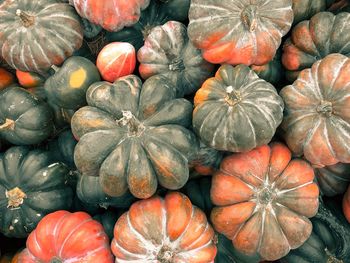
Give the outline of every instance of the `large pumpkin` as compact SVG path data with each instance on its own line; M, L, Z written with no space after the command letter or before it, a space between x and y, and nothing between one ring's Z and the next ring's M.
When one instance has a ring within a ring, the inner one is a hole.
M110 263L114 262L112 254L109 245L109 240L101 224L93 219L87 213L81 212L72 213L60 210L45 216L40 222L37 227L29 236L27 240L26 247L18 257L18 263L66 262L77 263L94 263L98 262L105 263Z
M202 49L204 58L211 63L227 63L235 65L240 64L253 65L262 65L267 63L272 60L277 50L281 43L281 39L289 30L293 21L292 0L286 0L273 1L267 0L255 1L247 0L223 0L219 1L211 0L192 0L190 4L188 34L190 39L196 47Z
M293 24L295 24L303 20L306 20L310 18L314 15L322 11L324 11L329 7L336 1L334 0L292 0L293 4L293 8L294 18Z
M72 199L72 192L65 182L69 171L67 167L60 163L53 162L49 153L41 150L31 150L23 145L11 148L4 153L0 154L0 232L7 236L14 237L26 237L36 226L43 216L51 212L61 209L69 209Z
M309 20L301 22L293 28L291 35L292 36L285 41L283 49L282 62L287 71L287 78L292 81L293 81L297 78L300 71L306 68L311 68L312 64L317 61L332 53L340 53L350 57L350 13L345 12L335 15L329 12L322 12L315 15Z
M200 50L194 47L192 43L188 39L186 26L180 22L170 21L163 25L153 28L152 30L145 40L144 46L138 51L137 58L140 63L139 70L142 78L146 79L157 74L163 74L172 81L179 91L179 96L192 93L198 89L204 81L206 79L210 76L214 66L204 60Z
M47 70L53 65L59 65L77 49L82 45L83 35L80 20L73 7L66 3L60 3L56 0L36 0L35 2L24 0L6 0L0 6L0 15L1 19L0 24L0 54L11 67L24 71L42 72Z
M109 31L117 31L121 30L124 26L130 26L136 23L139 19L141 10L145 9L149 4L150 0L98 0L100 1L92 0L70 0L74 5L76 9L80 16L87 19L91 22L99 25L105 29Z
M8 141L13 144L24 145L36 144L41 142L49 137L53 130L53 118L51 110L48 105L26 90L15 85L14 87L8 87L0 93L0 137Z
M166 263L170 262L189 263L208 263L213 262L216 254L216 247L214 243L214 231L207 221L205 214L199 209L191 204L190 200L185 195L175 192L167 194L165 198L155 197L145 200L138 201L131 206L128 212L124 213L118 220L114 229L114 238L111 245L112 251L116 258L116 262L162 262Z
M270 146L261 146L247 153L234 154L225 158L221 164L220 171L213 176L211 192L211 198L216 207L212 209L211 220L216 230L232 240L233 246L241 253L252 256L257 255L266 260L276 260L286 255L290 250L298 247L304 243L311 234L312 226L308 218L313 216L317 213L319 191L317 185L313 182L314 172L311 166L303 160L299 159L291 160L291 151L281 143L275 143Z
M218 150L237 152L246 151L270 142L283 117L283 101L278 95L276 89L269 83L259 78L254 71L244 65L233 67L229 65L223 65L219 69L214 77L205 81L202 86L197 92L194 99L195 108L193 112L193 128L203 142L208 145Z
M350 106L350 59L340 54L332 54L313 64L312 68L303 70L296 81L292 84L283 88L280 94L285 103L285 116L282 126L286 141L290 149L297 155L302 155L313 164L320 167L335 164L339 162L347 163L350 162L350 118L349 114Z

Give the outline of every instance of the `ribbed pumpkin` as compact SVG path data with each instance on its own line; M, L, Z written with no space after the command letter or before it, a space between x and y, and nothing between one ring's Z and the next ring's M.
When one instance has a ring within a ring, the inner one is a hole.
M0 67L0 90L1 90L7 87L13 83L14 83L14 77L10 72L5 69Z
M308 160L316 166L321 167L335 164L339 162L347 163L350 162L350 120L349 116L350 100L350 59L343 55L339 54L332 54L313 64L312 68L303 70L296 81L292 84L283 88L280 94L285 103L285 116L282 126L287 144L292 151L298 156L303 155Z
M162 74L169 78L179 91L179 96L192 93L197 90L210 75L214 68L214 66L204 60L200 50L194 47L188 38L186 26L180 22L170 21L163 25L153 28L145 40L144 46L138 51L137 58L140 63L139 70L142 78L145 79L157 74Z
M290 81L294 81L297 78L300 71L306 68L311 68L312 64L332 53L339 53L350 57L350 14L345 12L335 15L329 12L322 12L315 15L309 20L301 22L293 28L290 39L289 37L284 44L283 50L282 63L287 70L287 77Z
M209 0L192 0L190 4L188 34L190 39L196 47L202 49L204 58L211 63L227 63L235 65L239 64L254 65L262 65L267 63L272 60L281 42L281 38L289 31L293 20L292 1L288 0L271 1L269 0L254 1L248 0L223 0L219 1Z
M9 149L4 153L0 154L0 232L7 236L22 238L27 236L36 226L43 216L54 211L61 209L68 209L72 201L72 191L66 184L66 180L69 170L64 164L53 162L49 153L38 149L32 150L24 146L17 146Z
M214 77L205 81L202 86L197 92L194 99L195 108L193 112L193 128L203 142L208 145L218 150L237 152L247 151L261 145L269 143L275 133L276 129L282 121L283 113L283 101L278 95L276 89L269 83L259 78L254 71L244 65L239 65L235 67L228 65L223 65L219 69Z
M284 144L274 143L269 146L265 145L246 153L234 154L224 159L220 167L220 171L213 176L211 192L211 198L216 207L212 209L211 220L216 230L232 240L234 248L244 254L252 256L257 255L266 260L276 260L286 255L290 249L296 248L303 244L311 234L312 226L308 218L314 216L317 212L319 191L317 185L313 182L314 172L311 166L303 160L299 159L291 160L291 152Z
M95 263L99 262L104 263L113 263L114 261L109 245L109 240L101 224L92 218L87 213L81 212L72 213L60 210L45 216L40 222L35 230L28 236L26 247L19 256L18 263L66 262L77 263Z
M53 65L59 65L77 49L82 45L83 35L80 20L73 7L66 3L61 3L56 0L38 0L34 1L20 0L6 0L0 6L0 17L2 18L0 22L0 43L1 55L11 67L24 71L42 72L47 70Z
M214 231L207 221L205 214L199 209L191 204L190 200L185 195L175 192L167 194L165 198L155 197L145 200L138 201L131 206L128 212L124 213L118 220L114 229L114 238L111 245L112 251L116 258L116 262L165 262L208 263L213 262L216 254L216 247L214 243Z
M100 1L92 0L70 0L74 5L76 9L80 16L87 19L91 22L99 25L105 29L109 31L117 31L121 30L125 26L130 26L136 23L139 19L141 10L145 9L149 4L150 0L98 0Z
M294 18L293 24L295 24L303 20L306 20L310 18L314 15L322 11L324 11L329 7L330 7L333 2L335 2L335 0L292 0L293 4L293 8Z

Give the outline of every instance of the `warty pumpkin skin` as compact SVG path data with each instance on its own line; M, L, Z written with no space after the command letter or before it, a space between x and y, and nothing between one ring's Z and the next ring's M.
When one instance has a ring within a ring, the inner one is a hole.
M188 39L186 26L180 22L174 21L169 21L163 25L153 28L145 40L144 46L140 48L137 54L138 61L140 62L139 71L142 78L145 79L157 74L162 74L169 78L179 91L179 96L190 94L197 90L202 84L211 74L214 68L214 66L203 59L202 55L200 50L194 47L192 43Z
M276 129L282 121L283 115L283 103L282 98L278 96L276 89L269 83L259 78L254 71L244 65L239 65L235 67L228 65L224 65L219 68L214 77L205 81L194 97L193 126L194 130L200 138L205 144L218 150L236 152L248 151L256 147L269 143L275 133Z
M72 118L72 132L79 141L75 149L74 157L76 166L83 175L100 177L100 182L105 193L111 196L119 196L125 193L129 187L132 194L139 198L148 198L155 193L158 183L167 189L179 189L188 181L189 172L188 161L192 155L198 151L198 143L194 134L186 128L191 124L192 103L184 99L177 99L175 89L164 76L157 75L147 80L143 86L139 78L134 75L130 75L118 79L115 83L99 82L92 85L87 92L87 98L88 106L79 109Z
M40 222L35 230L28 237L26 245L27 248L21 252L18 259L18 263L44 263L48 262L95 263L99 262L108 263L113 263L113 257L109 245L109 240L101 224L91 218L91 216L84 212L79 212L71 213L66 211L60 210L45 216Z
M294 25L301 21L306 20L310 18L314 15L322 11L324 11L329 7L330 7L333 2L335 2L335 0L292 0L293 4L293 8L294 18L293 23Z
M7 236L21 238L26 237L36 226L43 216L54 211L61 209L68 209L71 205L73 193L66 183L66 178L69 172L68 168L64 164L53 162L49 153L40 149L33 150L24 146L15 146L0 154L0 232Z
M256 255L265 260L276 260L286 255L290 250L298 247L304 243L311 234L312 226L309 218L317 214L319 190L317 184L313 182L314 172L311 166L303 160L299 159L291 160L291 152L286 146L280 143L274 143L269 146L265 145L246 153L233 154L222 161L220 169L212 178L211 199L216 206L211 213L211 220L216 230L231 240L235 249L244 254L252 256Z
M296 80L301 70L309 68L317 61L332 53L339 53L350 57L350 14L345 12L335 15L329 12L320 12L312 17L310 20L300 22L292 29L291 37L286 40L283 47L282 63L287 70L287 78L291 81Z
M184 195L177 192L173 192L166 195L164 199L156 196L146 200L142 200L135 203L130 207L129 211L123 214L118 220L114 229L114 238L111 245L112 251L116 258L116 262L159 262L168 263L172 262L185 263L208 263L213 262L216 254L216 247L213 241L214 237L214 231L208 222L204 213L198 208L192 205L189 199Z
M339 54L331 54L321 60L314 63L311 69L306 69L301 72L297 80L291 85L285 87L281 90L280 95L283 99L285 103L285 116L281 127L284 131L284 137L289 147L295 155L301 156L302 155L315 166L320 167L332 165L339 162L346 163L350 162L350 124L349 113L350 103L349 99L350 91L350 59L343 55Z
M192 0L190 5L189 16L188 36L196 47L202 49L204 59L214 64L225 63L236 65L240 64L253 65L262 65L267 63L272 60L277 50L281 43L281 38L290 30L293 19L292 0L286 0L273 1L267 0L254 1L248 0Z
M73 7L66 3L60 3L55 0L38 0L34 1L20 0L6 0L0 6L0 17L2 18L0 24L0 41L1 55L11 67L23 71L44 72L49 69L52 65L59 65L77 49L82 45L83 35L79 17L75 12Z

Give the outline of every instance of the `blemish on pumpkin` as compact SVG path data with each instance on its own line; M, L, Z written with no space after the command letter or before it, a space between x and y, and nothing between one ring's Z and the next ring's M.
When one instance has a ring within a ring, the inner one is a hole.
M79 69L75 71L71 74L69 84L70 82L70 87L75 88L80 88L83 84L85 82L86 78L87 75L85 70L81 68L79 68Z

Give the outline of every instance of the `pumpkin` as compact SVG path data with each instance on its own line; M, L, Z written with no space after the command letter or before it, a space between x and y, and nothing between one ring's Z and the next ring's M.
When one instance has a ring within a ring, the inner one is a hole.
M188 38L186 26L180 22L170 21L161 26L154 27L145 40L145 45L139 49L137 56L139 63L140 61L139 71L142 78L145 79L157 74L162 74L169 78L179 90L179 96L192 93L198 89L201 85L211 74L214 67L203 59L200 50L194 47Z
M350 14L345 12L335 15L329 12L321 12L312 17L310 20L300 22L292 29L291 37L286 40L283 49L282 62L287 71L287 77L290 81L294 81L298 76L302 69L309 68L317 61L332 53L340 53L350 57Z
M85 38L91 39L95 37L102 31L102 27L100 27L100 26L90 22L89 20L82 18L81 23L82 21L83 33Z
M347 10L349 10L349 1L347 0L337 0L326 10L329 11L330 11L334 13L343 12Z
M21 87L28 88L32 88L44 85L45 81L44 77L34 72L23 72L25 71L16 70L16 76Z
M86 92L90 85L101 80L97 67L89 60L83 57L74 56L69 58L68 58L60 68L54 66L55 74L46 80L45 85L45 89L48 100L62 108L74 110L86 105Z
M302 245L310 236L312 229L312 224L308 218L312 217L317 213L319 190L317 184L313 182L314 172L311 166L302 159L291 159L291 152L286 146L280 143L272 143L274 144L261 146L249 152L234 154L225 158L222 162L219 170L213 177L211 191L211 199L215 206L211 213L211 220L216 230L232 240L233 245L240 253L252 256L259 256L264 260L276 260L286 255L289 251Z
M245 0L224 0L220 1L206 0L192 0L190 5L189 16L188 36L195 46L202 50L204 59L212 63L227 63L235 65L239 64L254 65L264 65L273 59L277 50L281 43L281 38L290 30L293 19L292 0L286 0L273 1L267 0L255 1Z
M91 22L99 25L105 29L109 31L117 31L121 30L124 26L130 26L136 23L139 19L141 10L145 9L149 4L150 0L101 0L97 2L94 0L74 0L70 1L74 4L76 10L80 16L87 19Z
M72 132L79 141L75 149L74 158L76 166L82 175L99 176L103 191L110 196L120 196L130 189L131 193L138 198L148 198L155 193L158 183L162 186L169 189L179 189L187 182L189 175L188 161L191 156L198 151L198 142L193 133L187 129L191 122L192 104L187 100L177 98L175 89L164 76L158 75L147 80L143 86L139 78L133 75L120 78L112 84L107 82L98 82L89 87L87 94L88 106L79 109L72 118Z
M103 79L110 82L113 82L119 78L133 73L136 63L136 55L134 47L130 44L126 42L114 42L107 45L102 49L98 55L96 63L98 69Z
M344 195L342 204L343 210L344 215L349 223L350 223L350 185Z
M116 258L116 262L181 262L192 263L196 262L208 263L213 262L216 254L216 247L213 241L214 235L214 231L208 222L204 213L199 209L191 204L190 200L184 195L177 192L173 192L166 195L164 199L156 196L149 199L136 202L130 207L129 211L123 214L118 220L114 229L114 238L111 245L112 251Z
M14 76L9 72L5 69L0 67L0 90L4 89L5 88L14 83Z
M297 24L301 21L306 20L310 18L314 15L322 11L324 11L329 7L330 7L335 0L292 0L293 4L294 21L293 24Z
M120 211L116 212L109 210L105 211L107 212L97 214L93 217L96 221L100 222L103 227L105 232L111 241L113 238L114 227L116 222L121 215L122 214Z
M72 213L61 210L50 214L44 217L33 232L28 237L25 250L21 252L18 259L18 263L60 262L72 262L76 263L80 262L89 263L97 262L110 263L114 262L109 245L109 241L108 237L105 233L101 224L91 218L91 216L84 212L78 212Z
M22 145L36 144L41 142L49 137L53 130L52 114L48 105L44 102L40 100L24 89L16 86L12 87L8 87L0 93L0 137L8 141L13 144Z
M285 87L281 90L280 94L285 103L285 116L282 125L285 139L290 149L298 156L302 155L313 164L318 167L328 166L341 162L346 163L350 162L350 142L348 139L350 135L349 103L350 85L350 59L340 54L331 54L321 60L314 63L311 69L306 69L301 72L297 80L291 85Z
M55 0L39 0L35 1L35 6L32 1L22 0L15 1L7 0L0 6L0 17L2 18L0 24L0 45L1 51L0 56L2 56L11 67L23 71L43 72L49 69L53 65L59 65L77 49L82 45L83 35L82 28L80 24L80 20L73 7L66 3L60 3Z
M61 163L54 163L51 158L48 152L39 149L31 150L25 146L15 146L0 155L0 232L7 236L21 238L26 237L36 226L42 217L51 212L60 209L69 209L72 199L72 191L66 184L66 177L69 171L67 167Z
M144 10L141 13L139 21L131 27L127 27L117 32L106 32L106 38L108 42L129 42L138 50L144 45L144 41L154 27L162 25L171 20L184 21L188 19L188 12L190 4L190 0L172 0L168 1L156 0L151 0L149 6Z
M345 193L347 187L350 182L350 164L337 163L336 165L326 166L322 168L315 168L315 178L322 194L326 196L333 196Z
M283 115L283 102L272 85L258 77L255 72L245 65L239 65L235 67L228 65L224 65L219 68L214 77L205 81L194 97L193 128L202 141L207 145L218 150L236 152L248 151L256 147L269 143L275 133L276 129L282 121Z

